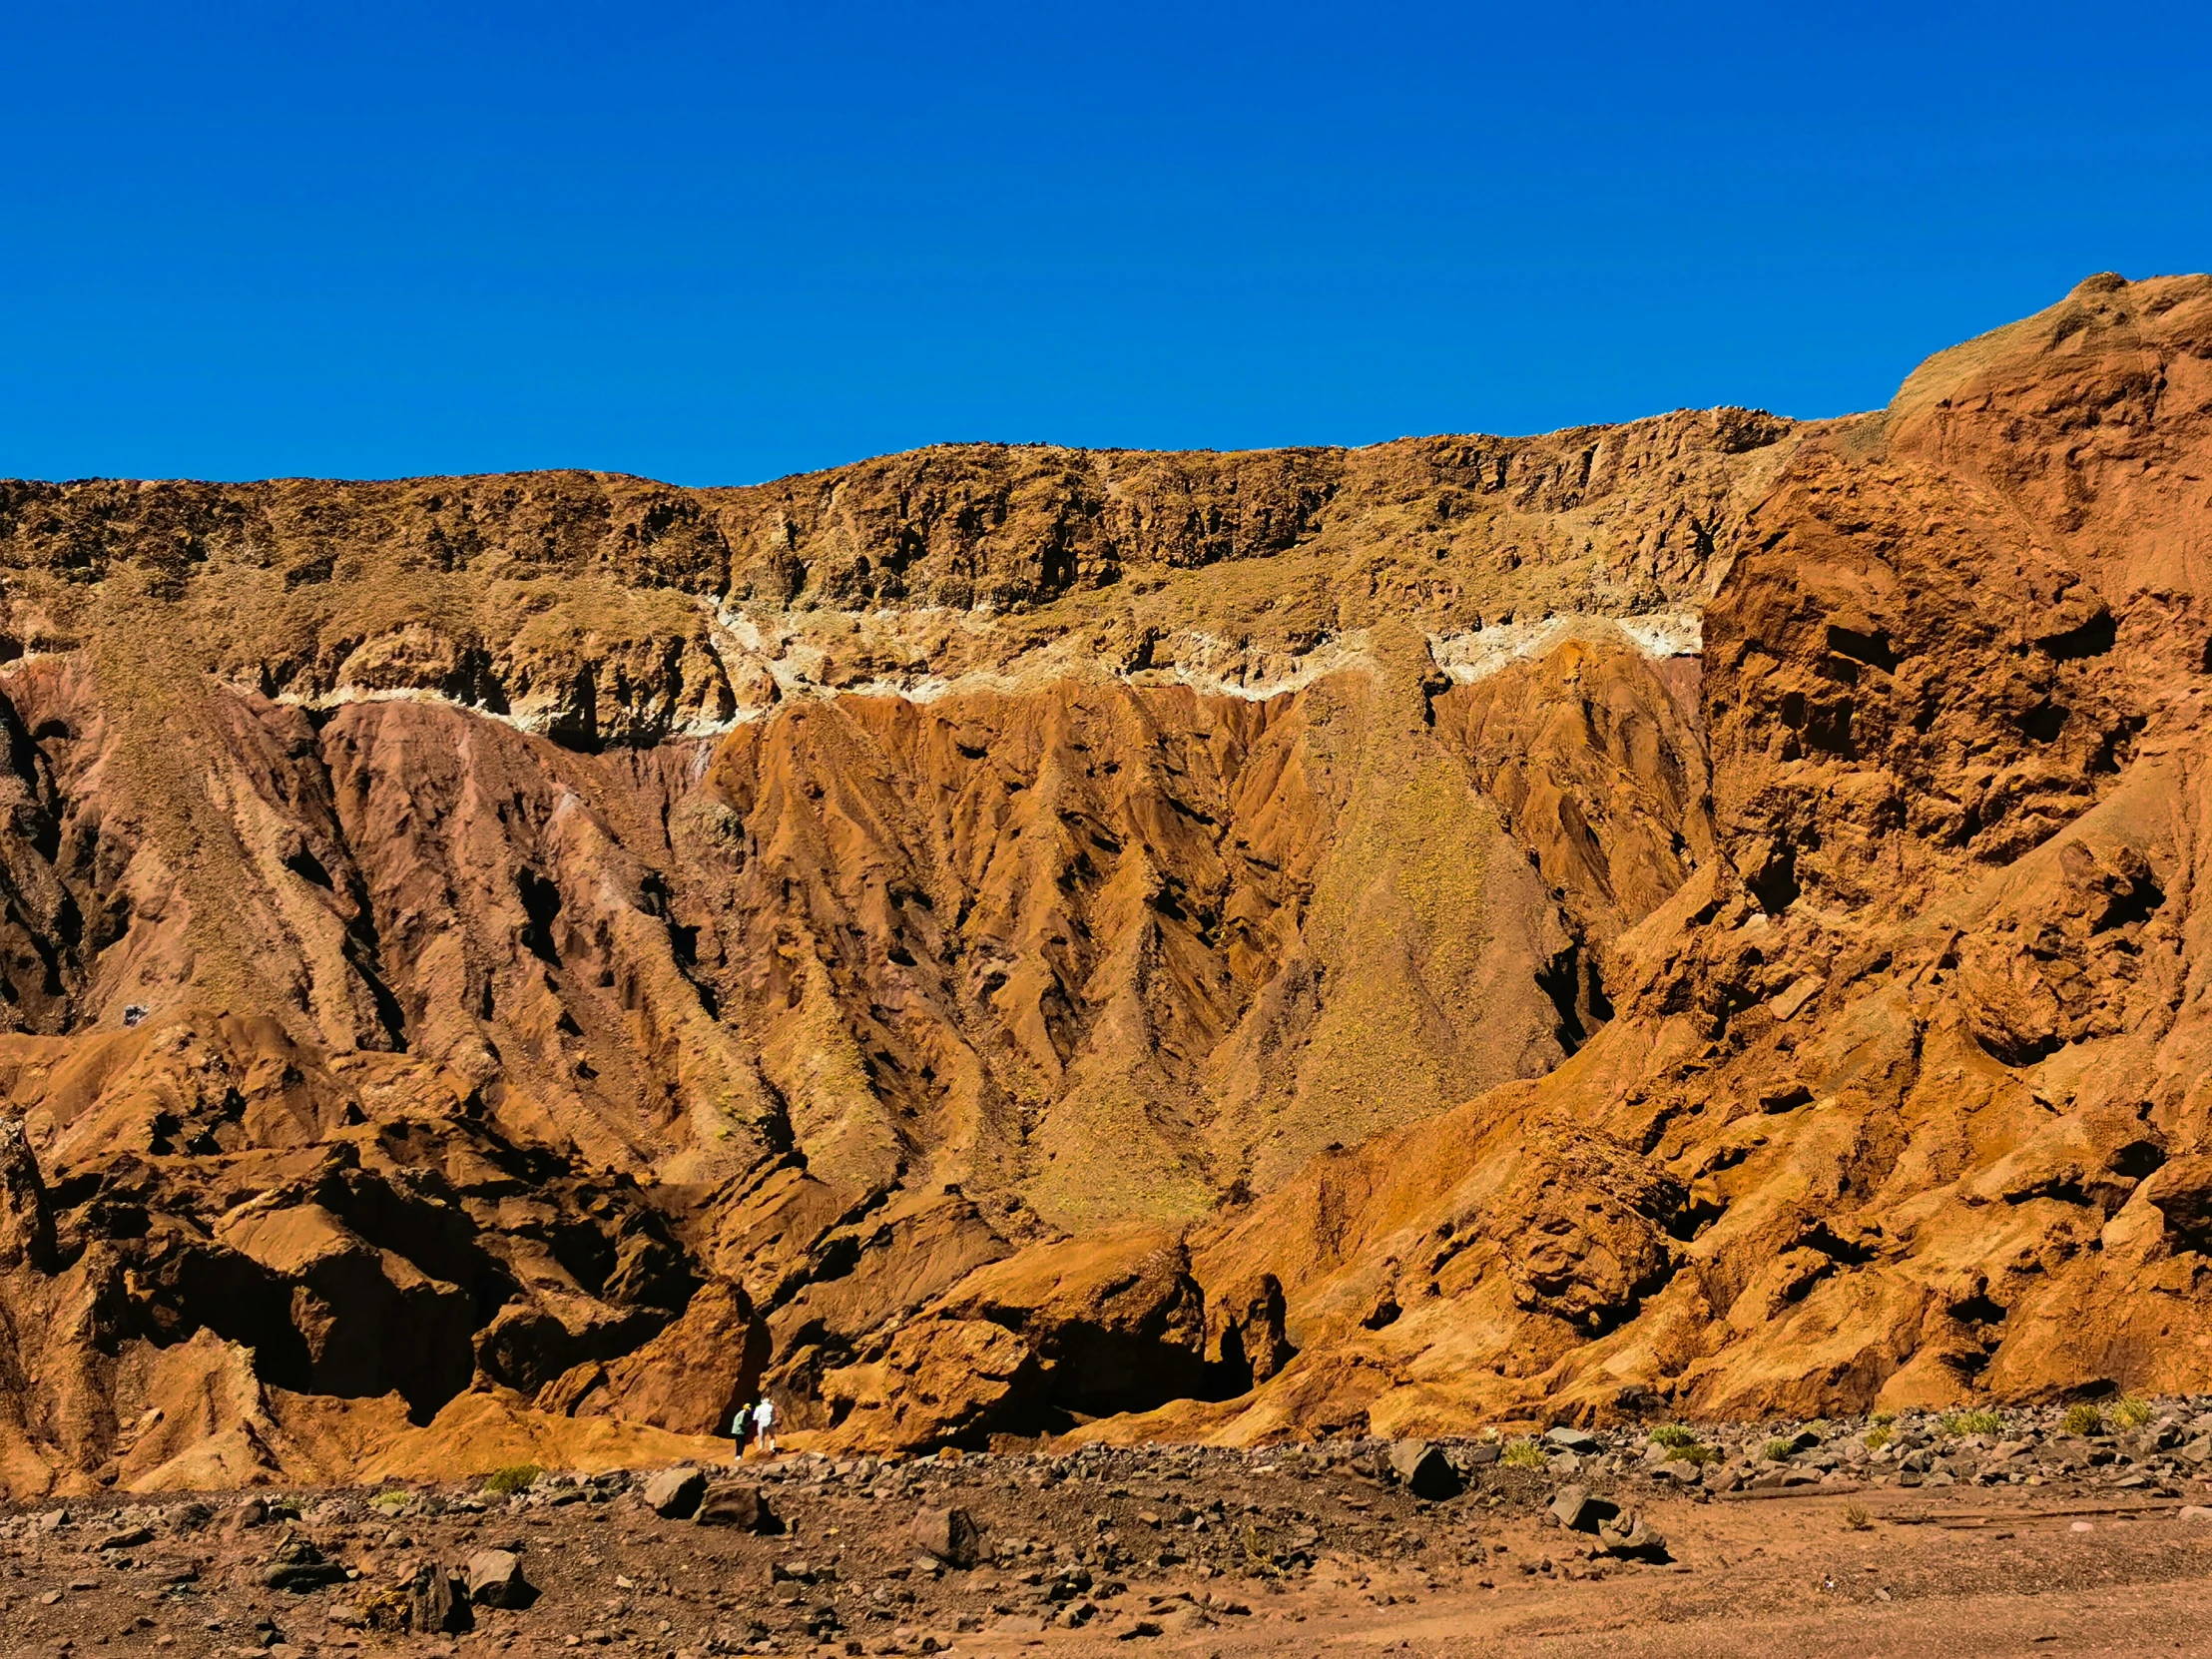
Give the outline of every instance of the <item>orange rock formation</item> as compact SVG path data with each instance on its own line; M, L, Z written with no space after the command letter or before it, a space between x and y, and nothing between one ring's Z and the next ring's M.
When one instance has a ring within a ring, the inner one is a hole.
M1229 1438L1630 1413L1719 1414L2212 1384L2212 1108L2206 919L2194 911L2212 753L2212 279L2093 277L2051 310L1931 359L1883 413L1808 425L1732 409L1561 433L1229 456L942 447L751 489L689 491L595 474L337 484L0 484L0 1473L9 1494L678 1456L766 1385L803 1444L922 1446L1046 1432Z

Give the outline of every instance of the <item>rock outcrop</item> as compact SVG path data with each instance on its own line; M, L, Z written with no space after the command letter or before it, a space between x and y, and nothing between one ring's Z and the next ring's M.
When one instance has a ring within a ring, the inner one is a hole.
M739 491L569 473L389 484L0 484L0 1473L11 1495L533 1460L708 1457L737 1404L766 1388L796 1440L852 1448L1040 1435L1433 1434L1496 1418L1792 1412L2203 1385L2212 1206L2199 866L2212 652L2212 280L2093 278L2048 312L1931 359L1882 413L1811 425L1730 409L1557 434L1224 456L943 447Z

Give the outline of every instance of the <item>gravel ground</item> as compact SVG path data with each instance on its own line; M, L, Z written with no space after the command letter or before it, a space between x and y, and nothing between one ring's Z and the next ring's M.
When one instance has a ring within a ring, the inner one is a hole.
M1961 1652L2053 1649L2027 1626L2067 1608L2059 1635L2093 1652L2104 1620L2117 1651L2187 1646L2212 1542L2212 1399L2116 1403L2087 1411L1620 1430L1427 1443L1367 1440L1237 1451L1167 1446L899 1459L794 1457L684 1474L506 1471L487 1483L81 1501L0 1519L0 1620L10 1652L541 1654L607 1648L687 1659L727 1653L997 1653L1135 1643L1206 1653L1367 1649L1545 1651L1614 1629L1608 1653L1640 1651L1620 1630L1666 1631L1665 1652L1736 1651L1755 1627L1789 1650L1906 1651L1930 1639L1911 1620L1958 1608L1944 1643Z

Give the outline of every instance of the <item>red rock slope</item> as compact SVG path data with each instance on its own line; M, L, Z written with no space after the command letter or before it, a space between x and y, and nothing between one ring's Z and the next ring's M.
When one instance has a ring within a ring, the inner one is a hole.
M688 491L597 475L352 483L0 485L0 708L12 834L1 843L0 1461L10 1492L674 1454L765 1382L818 1443L928 1443L1009 1433L1257 1435L1619 1411L1730 1412L2201 1382L2212 1190L2194 1006L2198 733L2211 633L2196 586L2212 525L2212 281L2092 279L2050 311L1931 360L1884 413L1810 427L1731 409L1551 435L1232 456L939 448L750 490Z

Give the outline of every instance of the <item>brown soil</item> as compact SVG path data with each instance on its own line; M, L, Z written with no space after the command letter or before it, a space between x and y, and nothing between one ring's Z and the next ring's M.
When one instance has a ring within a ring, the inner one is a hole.
M2211 635L2212 279L2093 277L2049 310L1930 360L1884 412L1811 426L1729 409L1553 434L1226 456L942 447L747 490L688 491L599 474L341 484L0 484L0 1479L14 1498L663 1462L694 1454L764 1385L798 1446L831 1450L1465 1432L1489 1424L1728 1418L2186 1391L2212 1382L2212 1127L2200 890Z

